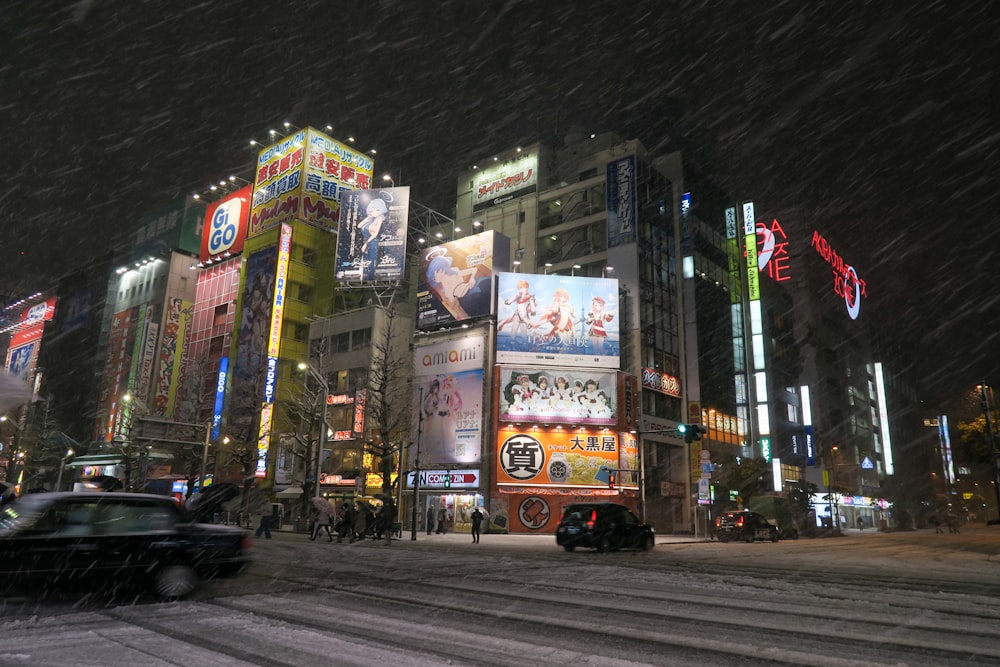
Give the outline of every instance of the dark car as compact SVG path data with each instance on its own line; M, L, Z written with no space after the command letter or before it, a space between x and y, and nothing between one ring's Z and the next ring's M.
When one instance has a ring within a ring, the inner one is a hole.
M568 551L573 551L577 546L595 548L600 551L609 551L622 548L635 548L646 550L653 548L655 541L653 527L641 522L625 505L609 503L581 503L566 506L556 532L556 543Z
M723 542L734 541L741 541L752 542L756 540L769 540L775 543L779 538L779 530L762 515L755 512L743 511L739 512L727 512L717 517L715 523L718 540Z
M85 580L88 585L98 584L115 590L122 585L137 585L151 589L163 597L176 598L190 593L201 579L238 574L248 562L249 533L237 527L199 523L199 514L187 511L172 497L134 493L63 492L25 495L0 509L0 587L58 590ZM201 512L210 508L199 506ZM218 500L227 494L219 493Z

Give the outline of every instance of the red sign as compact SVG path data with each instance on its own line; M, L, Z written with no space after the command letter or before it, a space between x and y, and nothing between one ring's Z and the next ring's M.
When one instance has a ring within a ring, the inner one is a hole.
M756 222L757 252L758 269L777 282L790 281L789 268L788 240L785 232L776 219L773 219L770 227L760 222Z
M643 368L642 381L642 386L674 397L682 397L681 391L680 380L674 376L659 371L651 368Z
M226 257L242 252L247 230L252 192L252 186L249 185L208 206L203 226L200 259L205 261L211 258Z

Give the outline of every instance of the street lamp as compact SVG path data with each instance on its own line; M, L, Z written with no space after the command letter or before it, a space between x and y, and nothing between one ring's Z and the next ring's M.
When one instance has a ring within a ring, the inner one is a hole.
M63 475L64 470L67 460L76 454L72 448L71 448L66 451L65 456L61 460L57 478L56 491L60 491Z
M328 383L321 373L311 363L301 362L297 365L300 370L308 370L309 374L318 382L323 391L321 405L321 418L320 429L315 460L315 482L314 497L320 498L320 471L322 460L322 453L326 443L327 423L327 404L329 393L329 388Z

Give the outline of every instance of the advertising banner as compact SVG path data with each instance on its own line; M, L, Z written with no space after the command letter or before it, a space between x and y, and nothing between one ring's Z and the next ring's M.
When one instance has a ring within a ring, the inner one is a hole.
M138 311L138 306L114 314L112 318L108 339L107 351L97 412L99 421L95 431L95 441L109 441L114 434L113 429L115 417L122 396L126 391L128 379L127 374L131 364L131 353Z
M207 209L202 231L200 259L204 261L212 257L236 255L242 251L247 231L253 187L249 185L210 205Z
M518 155L516 158L494 164L478 172L475 177L472 198L474 212L496 206L536 191L538 180L538 151L530 151Z
M258 157L247 236L251 237L297 219L324 229L335 229L338 223L341 194L345 191L369 188L374 164L370 157L338 142L311 127L288 136L261 151Z
M192 303L178 298L170 298L165 306L163 336L162 336L154 404L152 408L153 413L159 416L172 416L183 363L185 336L192 317Z
M340 204L340 220L337 244L337 262L335 276L336 280L351 281L398 280L402 275L404 268L409 207L409 187L399 187L373 190L359 190L343 193Z
M8 351L6 361L6 368L11 375L25 382L28 382L34 369L36 368L40 340L36 340L16 347L11 347Z
M370 188L374 165L370 156L347 146L312 128L308 128L307 153L302 191L303 198L300 219L323 229L337 230L340 218L340 207L344 193L357 189L366 190Z
M556 428L540 428L522 429L514 427L504 427L498 430L497 481L500 485L598 487L608 488L601 469L620 469L618 434L608 431L578 432Z
M496 363L507 364L527 364L569 367L580 366L618 369L620 364L619 355L620 346L618 300L618 281L614 279L511 273L498 273Z
M608 248L636 242L637 235L636 178L636 164L634 154L609 163L607 167L607 178L606 199Z
M623 498L615 491L591 491L582 493L565 490L558 492L548 489L541 489L532 492L511 494L502 499L509 505L505 515L509 516L509 533L554 534L566 507L572 504L584 502L592 503L601 501L623 503L634 511L634 500L627 498Z
M481 460L485 339L481 336L470 336L465 338L447 340L436 344L415 348L413 427L416 433L422 467L477 463Z
M617 424L617 379L615 371L598 371L558 368L546 369L515 367L498 368L500 383L498 419L503 422L532 423L552 423L612 426Z
M429 248L421 252L417 296L417 329L427 329L488 315L493 311L493 282L495 269L508 269L510 258L510 239L496 232L488 231Z
M260 407L264 389L264 372L266 368L268 341L275 285L275 275L277 263L277 250L272 247L262 249L249 254L246 259L244 284L241 300L240 323L236 338L237 356L233 371L232 394L230 417L235 433L247 433L256 414Z

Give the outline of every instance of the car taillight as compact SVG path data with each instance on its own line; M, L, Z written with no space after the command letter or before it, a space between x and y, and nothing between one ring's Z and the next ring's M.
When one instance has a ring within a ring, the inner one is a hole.
M596 510L592 510L590 519L586 522L586 526L588 529L592 529L595 523L597 514Z
M722 517L717 517L715 521L715 525L717 528L721 526Z
M740 516L737 521L737 527L738 527L742 528L744 524L744 517Z
M248 535L243 537L241 541L241 547L243 550L247 550L251 549L254 545L254 539Z

